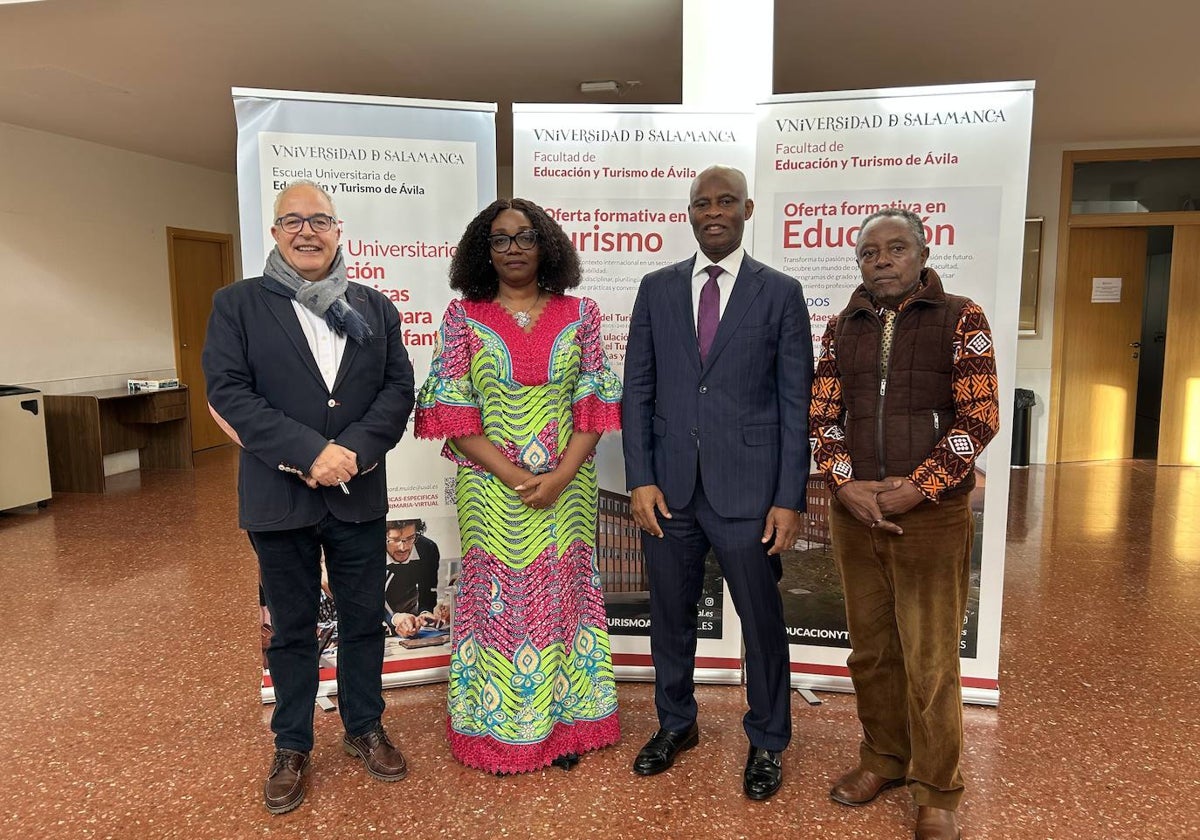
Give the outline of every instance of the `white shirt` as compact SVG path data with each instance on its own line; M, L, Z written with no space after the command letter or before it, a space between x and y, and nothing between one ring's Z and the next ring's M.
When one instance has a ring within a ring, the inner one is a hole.
M720 289L718 316L723 316L731 291L741 266L745 252L744 247L740 246L716 264L726 272L717 278ZM701 290L709 278L707 267L714 264L703 252L697 250L691 287L692 297L692 311L694 318L694 324L698 323L698 314Z
M346 336L340 336L330 328L323 317L317 315L293 299L292 304L297 314L302 331L328 389L332 392L346 344Z

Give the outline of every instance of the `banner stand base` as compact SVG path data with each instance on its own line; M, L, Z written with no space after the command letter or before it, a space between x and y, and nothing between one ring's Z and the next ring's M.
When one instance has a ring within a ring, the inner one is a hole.
M796 690L803 700L811 706L816 706L821 705L823 701L819 698L810 689L803 687L797 687Z
M327 712L336 711L337 707L335 703L326 695L318 695L316 699L316 704L322 711Z

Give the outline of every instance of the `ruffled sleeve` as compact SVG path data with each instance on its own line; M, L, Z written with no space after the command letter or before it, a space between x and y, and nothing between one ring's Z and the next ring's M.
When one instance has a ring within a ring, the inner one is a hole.
M418 393L416 411L415 433L418 438L436 439L451 438L483 434L479 396L470 377L471 360L478 347L478 338L467 322L466 313L460 300L450 302L440 326L429 375Z
M622 391L620 380L612 370L604 350L601 313L596 303L588 298L581 298L580 303L581 324L575 337L581 351L581 368L572 399L573 422L576 432L602 432L620 430L620 404Z

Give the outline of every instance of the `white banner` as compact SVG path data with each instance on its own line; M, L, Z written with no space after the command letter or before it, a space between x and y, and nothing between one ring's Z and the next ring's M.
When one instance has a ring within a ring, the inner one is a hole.
M754 115L689 112L677 107L625 106L514 105L514 193L546 208L572 238L579 253L584 281L578 293L596 299L604 315L606 351L616 372L622 375L629 320L640 279L648 272L689 257L698 248L686 213L691 182L698 172L715 163L736 166L752 176ZM637 529L630 518L619 433L604 436L596 454L601 492L598 550L615 671L621 679L653 679L649 652L649 597ZM741 682L741 629L717 565L710 555L699 619L696 680L711 682Z
M452 294L446 277L450 259L467 222L496 197L495 105L234 88L233 93L238 126L238 176L243 264L248 275L258 274L272 245L269 216L274 196L291 180L313 180L331 193L343 226L342 245L349 279L379 289L396 304L418 388L428 373L437 327ZM439 557L438 601L449 605L461 558L452 487L454 466L440 455L440 444L413 439L410 431L387 458L390 519L421 519ZM446 678L449 657L449 635L427 638L388 637L384 670L384 686ZM322 694L335 689L336 636L323 637ZM274 699L268 675L264 673L264 700ZM269 617L264 616L264 646L269 635Z
M759 108L757 151L756 255L802 282L811 313L815 355L829 317L840 312L861 280L854 258L854 244L861 219L883 206L904 206L924 218L930 250L929 265L937 270L948 291L969 296L983 307L993 328L1001 398L1001 431L988 447L996 469L987 471L987 451L979 461L978 488L972 496L977 530L971 577L971 593L961 641L964 696L970 702L997 703L1000 628L1017 326L1032 107L1032 82L779 96ZM783 586L792 657L793 685L850 690L845 662L849 647L840 585L828 546L828 495L823 482L813 475L809 484L809 524L798 560L787 564Z

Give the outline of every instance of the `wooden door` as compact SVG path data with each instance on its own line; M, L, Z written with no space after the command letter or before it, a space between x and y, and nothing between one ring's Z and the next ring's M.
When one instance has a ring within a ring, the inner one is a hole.
M1059 461L1109 460L1132 457L1145 275L1147 240L1146 228L1078 228L1070 231L1064 311L1062 412L1059 427Z
M196 451L227 443L229 439L214 422L207 408L206 389L200 358L204 343L213 293L233 281L232 236L227 234L167 228L173 313L175 329L177 370L180 381L188 386L192 447Z
M1174 229L1168 308L1158 456L1158 465L1200 466L1200 317L1196 316L1200 308L1200 225L1177 225Z

